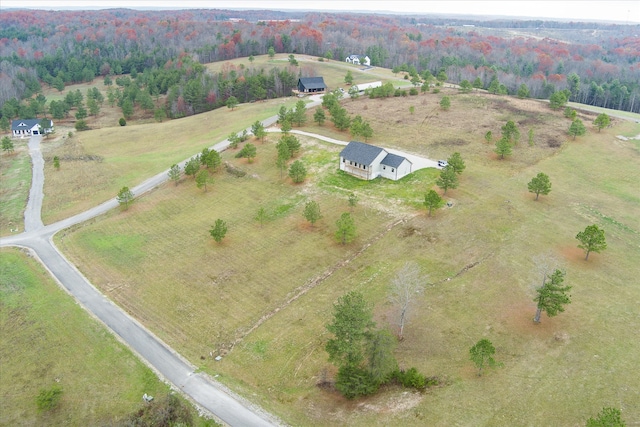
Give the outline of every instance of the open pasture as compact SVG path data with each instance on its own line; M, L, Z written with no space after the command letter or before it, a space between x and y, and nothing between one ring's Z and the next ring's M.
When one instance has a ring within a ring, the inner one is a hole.
M16 249L1 249L0 255L0 353L0 424L16 426L49 425L100 425L121 420L141 405L143 393L159 397L168 393L168 387L130 351L108 332L104 326L92 318L55 284L41 265L28 254ZM39 412L36 405L36 398L42 389L51 389L55 384L63 388L59 407L51 411Z
M86 272L103 291L145 324L161 326L155 332L193 360L228 350L247 329L280 306L316 277L325 273L362 246L392 221L393 217L369 206L366 192L362 192L360 205L353 210L358 236L353 244L342 246L334 240L335 222L343 212L349 211L347 191L319 185L318 180L326 174L335 174L336 157L340 147L317 143L304 143L300 157L307 165L310 174L303 185L293 185L288 177L281 179L275 164L275 134L265 143L256 142L258 154L253 163L233 158L235 150L225 151L222 158L248 173L245 177L237 178L222 169L212 175L215 182L205 191L197 188L192 178L183 178L179 185L169 183L136 201L127 211L114 211L95 221L59 235L60 246L79 265L92 266ZM323 218L312 227L304 218L301 212L309 199L320 203ZM215 243L208 233L217 218L227 221L229 233L220 244ZM260 207L266 209L267 217L262 226L255 218ZM412 200L417 199L427 183L415 188ZM433 183L433 177L425 173L424 179Z
M177 186L168 183L136 201L128 211L115 211L58 236L58 243L87 276L107 294L184 355L238 391L256 398L260 404L294 425L581 425L604 406L619 407L627 420L640 419L640 375L636 368L639 290L635 265L640 256L640 202L637 190L639 153L633 142L616 140L617 126L569 141L567 120L536 102L477 95L453 95L450 112L433 110L443 93L404 98L345 101L347 108L369 120L375 132L373 142L433 158L443 158L459 150L467 164L458 189L449 190L444 198L454 204L429 218L419 204L421 196L434 182L435 174L423 170L414 181L358 183L336 172L338 148L306 139L301 157L311 172L304 185L294 186L274 166L276 134L263 144L257 141L258 156L252 164L232 158L233 150L224 154L225 159L249 173L240 179L220 171L206 194L186 178ZM318 385L335 374L324 350L333 301L350 290L361 290L374 305L378 324L396 328L396 311L388 301L389 283L406 261L417 261L426 277L424 294L417 296L413 314L396 352L401 367L413 367L442 379L442 386L421 394L390 388L373 397L351 402ZM572 286L572 302L563 314L533 325L535 288L542 280L538 262L544 255L567 272L566 283ZM333 240L334 221L347 208L346 195L354 190L361 199L354 212L358 234L356 241L344 248ZM468 349L481 338L489 338L497 348L496 358L505 365L478 378L468 357ZM483 135L490 129L497 139L506 120L515 120L522 136L511 157L499 161ZM605 229L609 248L585 261L574 235L594 222ZM552 192L536 202L526 183L541 170L551 176ZM312 228L301 215L305 200L317 200L325 217ZM227 220L230 232L220 245L212 241L207 230L218 217ZM260 205L270 214L262 227L254 218ZM305 130L334 134L329 122L321 127L308 125ZM528 146L528 127L534 128L534 146ZM589 128L591 117L581 116ZM397 185L396 197L388 190Z
M261 389L262 403L296 425L574 425L581 425L604 406L619 407L627 421L640 418L640 378L634 364L640 345L634 337L639 324L637 307L640 297L635 265L640 253L640 202L636 188L638 155L632 144L615 140L612 132L599 135L593 133L577 142L567 143L560 151L518 171L497 163L475 164L469 160L458 189L447 192L455 207L438 212L433 219L421 214L398 226L317 288L262 325L221 363L209 362L210 368L248 394ZM405 335L396 352L401 368L415 366L426 374L439 376L445 384L422 395L392 388L372 398L349 402L316 385L335 374L324 349L328 335L323 326L330 320L332 302L349 290L360 290L375 304L378 324L396 328L397 313L388 300L390 281L406 261L417 261L426 277L426 290L418 299ZM572 303L556 318L543 317L541 325L533 324L535 287L540 285L539 260L545 256L555 260L554 265L567 271L566 283L572 286ZM468 356L469 348L482 338L489 338L497 348L496 359L506 365L478 378ZM585 261L574 235L593 222L606 230L609 248ZM540 170L551 176L553 192L536 202L525 185Z

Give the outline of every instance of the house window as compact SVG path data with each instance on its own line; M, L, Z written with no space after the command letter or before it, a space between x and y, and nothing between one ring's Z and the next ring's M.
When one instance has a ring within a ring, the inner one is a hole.
M395 171L393 167L392 169L392 173Z
M346 163L346 159L343 158L343 163Z
M386 166L383 166L383 170L386 170Z
M367 170L366 169L366 165L363 165L363 169Z
M353 163L354 162L350 161L350 165L353 165Z

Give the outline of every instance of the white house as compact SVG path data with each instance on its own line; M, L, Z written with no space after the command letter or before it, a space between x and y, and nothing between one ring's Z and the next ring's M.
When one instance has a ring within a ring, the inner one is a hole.
M346 59L345 61L348 63L351 63L356 65L360 65L360 59L358 55L349 55Z
M54 131L53 122L49 119L19 119L17 120L13 120L11 125L12 133L12 137L29 137L33 135L42 135L46 133L50 133ZM42 120L49 120L49 127L44 129L43 130L41 126Z
M362 57L358 55L353 54L348 56L345 60L347 63L351 63L356 65L360 65L362 64L368 66L370 66L370 58L367 56Z
M404 157L387 152L385 149L361 142L352 141L340 152L340 169L352 175L363 179L370 180L381 176L393 180L398 180L412 172L412 162Z

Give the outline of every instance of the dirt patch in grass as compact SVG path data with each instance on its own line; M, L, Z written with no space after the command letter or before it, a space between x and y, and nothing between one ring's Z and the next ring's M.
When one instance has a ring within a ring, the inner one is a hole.
M606 257L606 251L602 254L591 252L587 261L585 258L585 252L584 250L574 246L566 246L558 249L563 258L569 262L581 268L592 269L596 269L604 262L602 257Z
M507 327L520 335L542 337L552 337L557 328L557 318L549 318L544 312L541 318L541 322L536 324L533 320L536 310L536 304L531 297L531 301L515 301L509 304L501 310L500 321Z

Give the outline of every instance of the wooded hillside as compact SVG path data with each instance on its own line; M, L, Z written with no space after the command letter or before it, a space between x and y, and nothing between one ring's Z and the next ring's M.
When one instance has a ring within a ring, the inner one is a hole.
M479 78L486 89L495 78L513 95L524 83L533 97L547 98L555 91L567 89L571 92L570 101L640 113L640 25L624 25L538 21L480 21L393 15L343 13L205 10L181 10L145 11L122 9L93 11L69 11L17 10L0 12L0 105L12 98L21 99L32 96L40 90L40 81L59 88L66 84L89 81L97 76L116 75L155 69L179 68L185 57L201 63L205 63L268 53L271 47L275 53L308 54L341 61L350 54L368 55L373 66L398 67L423 73L426 69L435 75L443 71L451 83Z

